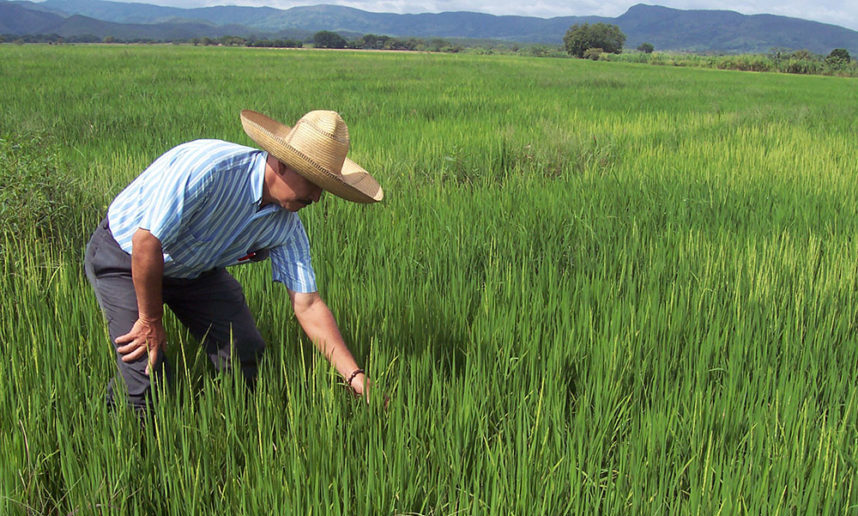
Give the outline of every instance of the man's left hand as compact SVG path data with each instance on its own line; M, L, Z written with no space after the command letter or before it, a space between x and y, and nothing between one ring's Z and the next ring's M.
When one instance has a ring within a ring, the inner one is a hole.
M166 334L161 320L145 320L141 318L137 320L129 332L119 337L115 341L119 346L116 350L121 354L123 362L132 362L142 357L144 353L148 353L148 362L144 374L150 374L151 367L156 364L159 356L166 347Z

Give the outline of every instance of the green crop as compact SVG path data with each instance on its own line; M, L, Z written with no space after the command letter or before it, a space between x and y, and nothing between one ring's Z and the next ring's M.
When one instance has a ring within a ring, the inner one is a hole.
M86 202L60 199L74 207L63 246L35 231L4 232L0 342L0 513L230 514L736 514L845 514L858 507L858 336L858 154L855 143L858 97L852 79L743 73L549 58L150 46L0 46L0 135L26 151L35 134L57 154L52 168L88 186ZM357 206L329 196L303 213L321 291L353 352L391 402L386 411L377 395L368 406L351 398L299 330L283 287L272 283L267 263L235 269L268 346L256 392L247 393L233 375L212 373L203 352L168 313L169 352L180 377L143 430L129 411L107 412L104 388L115 367L100 312L83 274L83 245L112 197L163 151L190 138L220 138L250 145L239 124L240 109L255 109L290 124L312 108L340 111L352 135L351 157L372 172L387 192L381 205Z

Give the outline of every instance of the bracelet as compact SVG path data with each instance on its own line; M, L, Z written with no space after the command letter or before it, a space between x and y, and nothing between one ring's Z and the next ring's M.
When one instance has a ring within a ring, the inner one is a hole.
M351 373L346 382L347 387L353 390L351 383L358 374L363 374L365 370L358 368Z

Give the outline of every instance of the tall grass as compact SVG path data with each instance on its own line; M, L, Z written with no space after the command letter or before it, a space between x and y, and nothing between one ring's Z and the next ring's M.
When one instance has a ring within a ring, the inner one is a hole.
M58 144L68 171L96 186L95 198L67 230L80 244L79 253L61 251L35 233L8 239L0 286L8 301L0 307L5 358L0 365L0 513L81 513L548 514L581 513L848 513L858 505L856 298L858 263L854 84L843 78L767 75L504 56L418 55L210 48L0 46L1 132L33 130ZM256 393L245 393L238 378L210 372L203 353L171 317L169 353L181 377L142 431L129 412L108 413L103 403L105 384L115 368L97 305L83 276L80 258L87 233L112 196L160 153L184 140L212 136L249 144L237 121L241 108L254 108L288 122L314 108L336 109L350 125L353 158L370 169L387 189L385 203L367 208L329 198L304 214L321 291L357 356L392 402L385 412L378 396L367 406L350 399L299 331L282 288L271 283L266 264L235 270L269 346Z

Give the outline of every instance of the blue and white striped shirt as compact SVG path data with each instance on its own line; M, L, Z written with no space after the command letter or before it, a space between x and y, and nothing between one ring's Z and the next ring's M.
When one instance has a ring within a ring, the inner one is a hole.
M311 262L308 236L297 214L274 204L261 207L265 167L268 154L263 151L219 140L197 140L177 146L161 156L116 197L108 211L108 222L114 238L126 252L132 253L132 237L138 228L146 229L160 240L164 255L164 276L178 278L194 278L207 270L250 262L242 259L252 252L269 249L274 280L297 292L313 292L317 290Z

